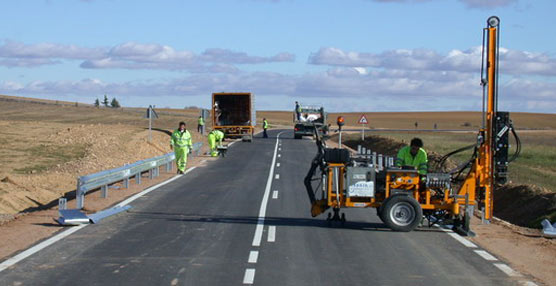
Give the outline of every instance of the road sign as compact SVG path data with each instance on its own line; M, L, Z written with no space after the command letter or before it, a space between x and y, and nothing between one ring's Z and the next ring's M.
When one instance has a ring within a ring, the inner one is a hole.
M363 114L362 114L358 122L358 124L368 124L368 121L365 115Z

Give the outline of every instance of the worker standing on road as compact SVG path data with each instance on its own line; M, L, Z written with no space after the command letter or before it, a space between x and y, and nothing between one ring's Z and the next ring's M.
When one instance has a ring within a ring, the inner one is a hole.
M418 138L413 138L411 141L410 146L406 146L400 149L397 155L396 164L397 167L408 166L412 166L416 168L421 175L426 175L428 170L428 160L426 151L422 148L423 144L422 140Z
M192 146L192 138L190 132L186 128L186 122L179 122L179 128L174 131L171 136L171 140L170 145L171 149L173 149L175 154L175 158L178 170L178 174L184 174L187 162L187 157L190 152L191 154Z
M204 133L204 129L205 123L203 116L199 116L198 121L198 132L202 134Z
M296 100L295 105L296 120L299 121L300 119L300 117L302 110L298 102Z
M217 157L218 153L217 146L221 146L222 144L222 140L223 140L225 136L224 132L223 132L219 130L212 130L208 135L208 142L210 150L210 155L213 157ZM216 144L217 140L220 143Z
M265 117L264 119L263 117L263 138L268 138L267 130L269 126L268 122Z

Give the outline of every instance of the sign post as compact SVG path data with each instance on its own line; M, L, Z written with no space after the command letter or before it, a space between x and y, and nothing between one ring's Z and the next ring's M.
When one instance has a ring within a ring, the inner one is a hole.
M366 114L362 114L359 119L358 124L361 124L362 126L361 140L364 141L364 140L365 134L364 136L365 125L368 124L368 121L365 115Z
M153 117L156 118L158 118L158 116L154 109L154 106L150 105L149 106L147 110L145 118L148 118L149 120L149 127L148 142L151 142L152 140L152 121Z
M344 124L344 118L342 116L338 116L337 119L337 123L339 130L339 147L341 150L342 146L342 127Z

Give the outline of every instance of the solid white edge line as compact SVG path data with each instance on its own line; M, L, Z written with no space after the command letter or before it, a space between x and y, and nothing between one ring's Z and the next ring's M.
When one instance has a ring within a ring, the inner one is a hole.
M71 228L53 236L45 240L10 258L9 258L0 264L0 272L12 266L26 258L53 244L58 241L85 227L86 225L79 225Z
M494 267L495 266L509 276L514 277L521 277L522 275L518 272L514 270L510 267L507 265L503 263L494 263Z
M278 175L277 173L275 176L275 179L279 179L280 177L279 173Z
M266 185L265 190L259 211L258 220L253 240L252 245L257 247L260 246L261 241L264 228L264 220L272 183L273 174L274 172L274 168L276 161L277 152L278 144L278 139L282 131L277 136L274 152L273 158L270 166L271 166L268 176Z
M278 197L278 191L276 190L274 191L273 192L272 199L277 199Z
M255 273L255 269L251 268L249 268L245 270L244 278L243 280L243 284L253 284L254 280Z
M486 251L484 250L474 250L474 252L483 258L488 261L497 261L498 259Z
M12 266L26 258L55 243L56 242L87 226L87 224L83 224L85 225L74 226L51 237L37 244L14 256L7 259L0 264L0 272ZM169 179L154 186L150 187L139 193L123 201L115 206L121 207L126 205L144 195L183 176L178 175ZM192 167L185 172L184 175L196 168L197 167Z
M275 242L276 230L276 226L269 226L268 232L268 236L267 241L270 242Z
M259 252L260 251L250 251L249 257L248 259L248 263L257 263Z
M476 245L470 241L462 237L456 233L452 232L451 232L447 234L449 235L465 246L471 248L478 248L477 245Z

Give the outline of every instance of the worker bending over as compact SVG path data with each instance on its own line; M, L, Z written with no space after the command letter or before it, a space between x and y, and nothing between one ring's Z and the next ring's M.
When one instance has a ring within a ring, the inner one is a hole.
M191 154L192 146L192 138L189 132L186 128L186 122L179 122L179 128L174 131L171 136L171 140L170 145L171 149L173 149L175 154L175 158L178 170L178 174L184 174L187 162L187 157L190 152Z
M222 131L218 130L212 130L208 135L208 142L210 149L210 154L213 158L218 156L218 152L217 147L222 145L222 139L223 141L225 135ZM218 145L216 143L218 140Z
M411 141L410 146L406 146L400 149L397 155L396 162L396 167L408 166L412 166L416 168L421 175L426 175L428 170L428 162L427 155L426 151L422 148L423 144L422 140L418 138L413 138Z

